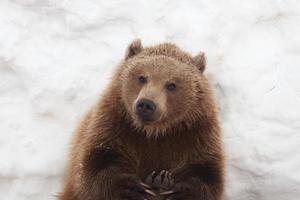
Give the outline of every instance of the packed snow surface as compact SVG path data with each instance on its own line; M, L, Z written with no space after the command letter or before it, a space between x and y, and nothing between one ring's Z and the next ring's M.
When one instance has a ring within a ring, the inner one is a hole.
M126 46L135 38L141 38L145 46L166 41L174 42L184 49L196 55L200 51L206 52L208 59L206 74L211 81L215 90L220 110L227 161L226 200L300 200L300 194L300 0L254 0L248 1L230 0L226 1L208 0L189 0L132 1L118 0L111 1L91 0L0 0L0 194L0 200L40 200L55 199L54 195L60 190L62 177L66 161L70 137L80 118L97 99L107 84L115 66L124 56Z

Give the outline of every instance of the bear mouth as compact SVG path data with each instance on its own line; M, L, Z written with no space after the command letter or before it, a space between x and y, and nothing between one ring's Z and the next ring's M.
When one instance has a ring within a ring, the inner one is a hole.
M140 123L144 125L147 125L155 123L158 119L156 116L150 115L152 116L145 115L139 114L141 113L136 113L137 118Z

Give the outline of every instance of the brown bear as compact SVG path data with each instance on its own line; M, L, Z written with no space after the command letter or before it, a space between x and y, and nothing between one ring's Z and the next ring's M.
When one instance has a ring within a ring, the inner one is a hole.
M125 58L119 65L108 87L97 104L90 110L82 121L73 139L68 168L63 191L58 198L62 200L135 200L155 199L180 200L222 200L224 183L224 160L221 142L218 116L210 84L203 74L206 64L206 60L203 52L194 57L170 43L165 43L151 47L143 48L140 40L135 40L128 47ZM159 192L155 188L158 184Z

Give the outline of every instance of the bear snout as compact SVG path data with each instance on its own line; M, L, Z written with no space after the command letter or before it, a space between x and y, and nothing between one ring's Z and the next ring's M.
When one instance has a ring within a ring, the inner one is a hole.
M136 104L136 113L141 120L144 121L154 121L154 114L156 110L156 106L154 102L152 100L145 98L141 98L143 99L138 100Z

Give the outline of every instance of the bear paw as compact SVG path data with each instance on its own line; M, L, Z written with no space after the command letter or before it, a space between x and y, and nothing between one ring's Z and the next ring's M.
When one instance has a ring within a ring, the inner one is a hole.
M144 183L136 176L125 176L119 181L118 186L119 186L118 191L119 189L121 199L126 200L145 200L149 199L150 196L156 196L156 194L150 190L152 188L151 187Z
M166 200L186 200L195 199L194 191L194 187L192 184L184 182L179 182L181 183L176 183L171 190L160 193L162 197L163 196L164 196Z
M167 190L173 187L174 183L174 179L169 171L163 170L162 171L158 173L154 171L147 177L145 183L149 185L153 188L156 189Z

